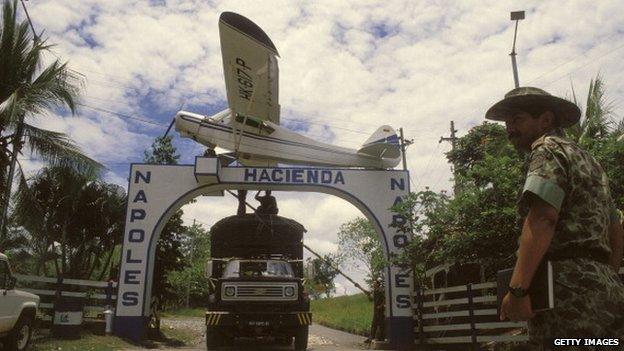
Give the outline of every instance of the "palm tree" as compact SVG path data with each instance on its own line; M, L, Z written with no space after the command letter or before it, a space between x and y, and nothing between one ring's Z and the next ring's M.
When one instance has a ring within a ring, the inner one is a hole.
M53 261L57 276L85 279L90 279L97 271L101 272L100 278L110 265L115 246L121 243L125 213L125 191L117 185L105 183L94 177L79 173L67 166L45 167L28 180L28 188L21 184L15 196L15 207L12 218L18 226L23 227L31 236L31 248L35 261L35 271L47 273L47 262Z
M101 168L100 164L85 155L71 140L67 135L39 128L32 123L38 118L42 118L44 113L56 108L68 107L72 113L76 113L76 102L83 83L81 77L68 69L67 64L57 60L44 67L42 54L51 47L37 37L33 42L27 21L17 22L17 0L4 0L0 29L0 199L3 205L0 220L0 239L5 232L6 215L15 171L19 174L20 182L24 184L25 180L20 167L16 167L17 155L21 154L25 145L29 152L51 165L66 165L84 172L96 172Z
M591 79L586 102L584 114L580 122L572 127L567 129L567 135L579 144L588 147L593 142L611 136L620 135L624 127L622 121L618 124L614 123L613 102L607 99L605 86L602 78L599 73L594 79ZM576 95L574 91L574 87L572 87L573 101L575 104L579 105Z

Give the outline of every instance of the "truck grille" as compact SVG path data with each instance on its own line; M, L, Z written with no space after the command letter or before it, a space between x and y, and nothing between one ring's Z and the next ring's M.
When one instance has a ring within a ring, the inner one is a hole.
M294 301L298 299L297 283L229 283L222 285L221 296L222 300L227 301L236 300L261 301ZM293 294L288 294L287 292L291 292Z

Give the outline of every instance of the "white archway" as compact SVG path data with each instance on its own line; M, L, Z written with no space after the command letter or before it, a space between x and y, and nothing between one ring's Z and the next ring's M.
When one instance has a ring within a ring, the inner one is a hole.
M221 167L216 157L197 157L194 165L159 165L131 164L128 192L128 203L122 253L115 322L115 334L138 340L145 335L152 284L153 265L157 240L163 227L176 210L197 196L222 196L224 190L231 189L296 191L326 193L340 197L357 207L373 224L381 239L386 257L399 252L411 239L404 233L398 232L392 224L404 219L388 210L409 192L409 180L407 171L398 171L320 168L275 168ZM386 272L386 317L389 341L398 347L407 347L413 345L412 275L392 265Z

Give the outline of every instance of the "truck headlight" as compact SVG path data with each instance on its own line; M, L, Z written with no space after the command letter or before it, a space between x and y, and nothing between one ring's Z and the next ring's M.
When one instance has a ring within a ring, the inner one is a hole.
M229 286L225 288L224 292L225 296L232 297L234 296L236 291L234 286Z
M289 286L284 288L284 295L287 297L293 297L295 293L295 288L291 286Z

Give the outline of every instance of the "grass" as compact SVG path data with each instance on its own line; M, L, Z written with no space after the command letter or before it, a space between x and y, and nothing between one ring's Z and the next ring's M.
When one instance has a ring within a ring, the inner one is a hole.
M37 339L33 341L32 351L56 351L60 350L67 351L112 351L130 348L139 348L137 346L127 342L120 338L112 336L95 335L87 332L83 332L80 339L72 340L65 340L55 339L49 334Z
M313 313L313 321L332 328L341 330L355 334L366 336L369 332L373 313L373 305L364 294L356 294L358 295L345 296L315 300L311 301L311 309Z
M141 349L146 348L151 349L161 347L178 347L190 345L199 337L189 330L174 329L167 326L161 326L161 335L152 339L144 340L140 345L132 343L116 336L107 336L103 335L103 325L99 324L85 324L79 339L60 339L56 338L51 334L50 329L38 329L36 336L32 343L32 351L116 351L126 349Z
M165 311L160 314L161 318L177 318L198 317L205 317L206 308L180 308L178 309Z

